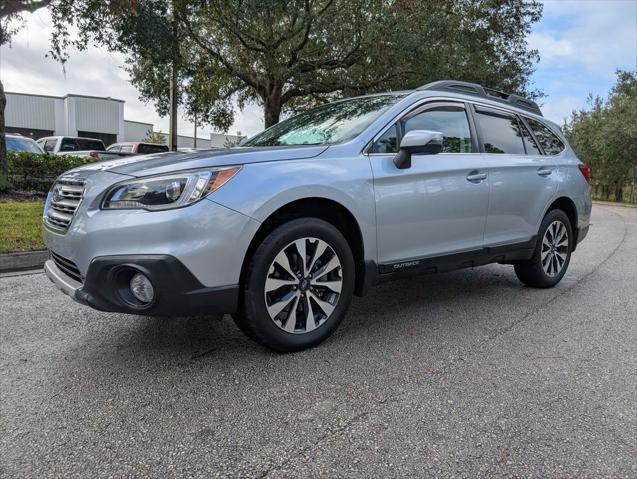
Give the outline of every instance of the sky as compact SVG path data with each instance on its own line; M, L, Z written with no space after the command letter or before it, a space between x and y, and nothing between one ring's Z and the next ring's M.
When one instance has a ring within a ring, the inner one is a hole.
M539 50L540 60L531 79L534 88L542 90L547 96L541 100L542 109L546 117L561 124L573 110L585 107L588 94L606 96L614 82L616 69L634 70L637 66L637 0L549 0L544 2L543 19L535 25L528 40L530 47ZM96 48L90 48L83 52L72 52L64 73L59 63L45 57L48 47L52 23L45 9L25 16L25 25L10 44L0 48L0 77L6 91L61 96L69 93L108 97L125 100L125 119L153 123L155 130L168 131L168 120L157 115L151 103L145 104L139 100L137 91L128 81L128 74L124 71L125 57ZM252 135L263 129L262 110L256 105L249 105L241 112L237 110L234 123L227 133L234 134L239 131L244 135ZM180 134L193 136L193 125L180 118L178 129ZM212 130L208 128L199 128L198 137L207 137Z

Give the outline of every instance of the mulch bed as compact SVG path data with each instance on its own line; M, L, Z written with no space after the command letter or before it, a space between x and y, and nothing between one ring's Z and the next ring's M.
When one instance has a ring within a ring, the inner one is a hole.
M47 195L43 193L32 191L10 191L0 193L0 203L3 203L21 201L27 202L34 201L40 201L45 200Z

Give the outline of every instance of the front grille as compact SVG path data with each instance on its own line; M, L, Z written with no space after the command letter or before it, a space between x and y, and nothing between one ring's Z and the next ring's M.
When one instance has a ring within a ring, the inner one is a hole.
M76 281L83 283L83 279L81 274L75 263L70 260L63 257L57 254L52 251L50 251L51 258L58 268L67 275Z
M83 197L85 185L85 179L67 178L61 177L55 184L52 190L51 200L45 218L47 224L55 228L66 230L69 226Z

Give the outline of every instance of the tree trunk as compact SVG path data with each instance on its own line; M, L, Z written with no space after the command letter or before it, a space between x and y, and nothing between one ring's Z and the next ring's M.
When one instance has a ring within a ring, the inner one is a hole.
M275 87L270 93L269 95L264 98L264 115L265 127L266 129L278 123L279 122L282 106L281 102L282 90L281 88Z
M616 186L615 191L615 201L618 202L623 202L623 187L621 186Z
M8 167L7 162L5 133L5 117L6 97L2 83L0 80L0 191L3 191L9 188Z

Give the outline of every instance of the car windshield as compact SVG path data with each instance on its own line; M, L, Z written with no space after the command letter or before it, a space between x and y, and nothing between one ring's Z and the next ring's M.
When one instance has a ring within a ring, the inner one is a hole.
M392 105L401 99L404 95L392 94L356 98L328 104L308 111L288 119L264 131L245 142L242 146L250 147L261 146L303 145L315 145L340 143L354 138L367 128L370 124Z
M16 152L20 152L41 153L43 152L37 144L33 140L26 138L8 137L7 135L6 140L6 147L7 151Z

